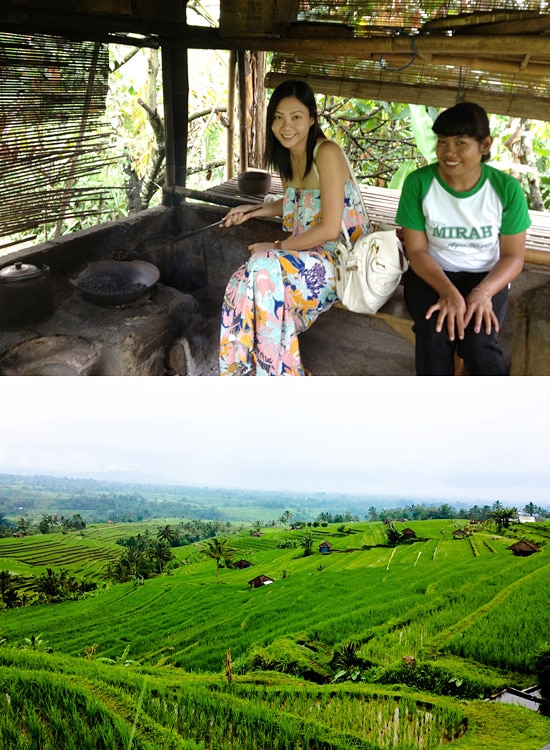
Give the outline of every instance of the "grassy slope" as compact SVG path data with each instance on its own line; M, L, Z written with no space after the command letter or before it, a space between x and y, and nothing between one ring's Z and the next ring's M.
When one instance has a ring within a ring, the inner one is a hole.
M84 601L2 612L0 623L8 644L16 644L25 636L39 633L55 652L80 657L85 647L98 643L98 655L116 658L130 643L130 657L151 668L173 670L174 664L190 671L220 673L226 648L238 659L257 646L268 646L283 636L315 644L321 642L327 650L349 638L363 642L362 654L381 664L394 664L407 654L435 658L459 637L475 648L477 642L499 639L516 645L524 660L547 635L549 603L545 601L549 564L546 551L526 559L514 558L507 548L511 539L478 534L473 548L468 540L452 541L453 523L439 521L408 525L427 540L392 550L380 547L364 548L382 541L381 524L354 524L356 534L340 534L335 527L316 530L315 552L323 538L332 542L335 551L329 556L314 555L304 559L301 549L277 549L275 544L301 534L274 528L258 539L245 535L230 538L239 555L254 563L247 571L220 570L220 584L216 586L214 561L201 559L194 548L178 548L175 553L187 563L170 576L147 581L146 586L118 585ZM471 727L463 738L452 743L462 750L498 749L540 750L550 732L550 721L521 708L472 702L465 709ZM480 664L469 656L465 668L497 675L489 653ZM272 576L275 584L252 591L246 582L261 572ZM531 602L529 626L514 602L523 593ZM444 658L459 669L461 659L451 654Z

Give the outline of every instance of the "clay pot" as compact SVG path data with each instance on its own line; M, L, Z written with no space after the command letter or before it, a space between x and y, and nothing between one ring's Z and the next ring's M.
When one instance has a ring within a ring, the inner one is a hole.
M271 186L271 175L267 172L258 170L254 171L241 172L238 177L238 189L240 193L247 195L263 195L269 191Z

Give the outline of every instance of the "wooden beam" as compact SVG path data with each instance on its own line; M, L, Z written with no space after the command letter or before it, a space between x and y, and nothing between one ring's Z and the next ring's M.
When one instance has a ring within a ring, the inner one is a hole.
M6 0L2 0L2 7L0 11L0 30L15 33L49 33L67 36L72 32L86 34L86 39L94 40L94 34L105 33L130 33L141 34L146 37L163 36L176 39L180 45L187 37L187 25L185 19L168 21L164 18L156 19L124 15L98 15L87 13L72 13L65 10L23 10L17 7L4 8Z
M451 36L434 34L407 36L374 35L369 37L353 38L324 38L302 37L298 38L266 36L226 37L221 38L215 29L204 29L197 27L189 27L190 37L187 41L190 47L224 49L247 49L273 51L299 55L300 58L315 55L329 59L333 57L343 57L367 59L373 55L388 54L410 55L414 47L419 54L474 55L524 55L528 52L534 56L550 57L550 37L537 34L513 35L489 35L482 37L463 34Z
M531 56L527 54L523 57L518 56L516 61L500 59L493 57L474 56L470 57L465 55L459 56L437 55L430 54L426 56L420 55L410 62L409 67L413 68L428 64L438 66L444 66L456 68L461 67L468 70L474 70L510 74L518 76L520 80L531 78L546 78L550 80L550 59L545 63L536 63L530 62ZM411 56L384 55L384 62L391 68L398 68L409 62Z
M329 77L318 75L308 75L299 77L307 81L315 92L348 98L357 98L428 105L436 107L450 107L457 103L457 88L422 84L412 85L389 81L385 82L378 80L355 80ZM476 90L474 94L466 88L462 88L462 99L473 99L490 113L519 117L529 117L550 122L550 100L510 94L492 93L486 90ZM286 80L289 76L279 73L270 73L266 78L266 85L271 88Z
M526 31L537 33L542 31L548 26L549 16L536 10L532 11L496 8L492 11L486 12L478 12L460 13L456 15L448 15L430 19L424 23L421 30L430 32L436 30L461 30L465 29L472 30L481 26L489 26L502 23L513 23L509 33L522 33ZM523 24L531 25L534 21L537 25L533 28L525 28Z
M413 36L393 35L376 35L358 38L295 38L272 35L255 36L250 33L239 37L221 37L218 29L185 25L185 20L172 22L121 15L94 15L82 13L61 13L57 11L22 10L16 6L5 8L4 1L0 12L0 29L17 33L52 33L63 34L77 32L93 40L96 33L135 33L150 37L159 35L162 44L201 49L250 50L280 52L303 56L320 55L327 59L337 56L364 59L383 54L410 55L414 44L418 54L471 55L509 56L530 54L535 57L542 56L550 58L550 35L533 34L487 34L483 36L462 33L451 36L436 34L417 34Z
M476 35L499 35L537 33L547 32L550 27L550 17L540 17L536 19L503 21L486 24L481 24L468 28L468 33Z

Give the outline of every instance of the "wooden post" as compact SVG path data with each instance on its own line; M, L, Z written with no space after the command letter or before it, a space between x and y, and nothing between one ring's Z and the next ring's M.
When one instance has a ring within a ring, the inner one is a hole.
M236 70L236 54L234 50L231 50L229 55L228 70L228 89L227 112L228 123L227 136L226 180L233 179L234 173L234 145L235 123L235 86L236 82L235 78Z
M166 186L170 188L176 186L185 186L187 162L188 116L188 98L189 90L187 49L162 46L162 62L166 145Z
M252 164L256 167L262 167L265 144L266 113L267 107L264 84L266 68L265 61L266 57L266 53L261 51L253 53L253 58L255 65L253 81L253 126L252 124L253 135Z
M238 78L239 100L239 132L240 136L239 167L240 172L246 171L248 167L248 122L249 114L247 104L246 62L246 52L242 51L237 51L237 64Z

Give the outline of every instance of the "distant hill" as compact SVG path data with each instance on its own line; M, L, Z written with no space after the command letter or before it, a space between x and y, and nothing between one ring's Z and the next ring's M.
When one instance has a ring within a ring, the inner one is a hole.
M14 474L0 473L0 513L15 520L26 516L36 520L43 514L57 514L70 517L72 513L80 513L86 522L143 520L149 518L197 518L249 523L259 521L264 524L277 523L283 514L289 513L293 521L338 520L333 516L340 515L340 522L372 518L372 508L376 513L384 511L409 518L432 517L452 517L472 507L473 503L446 502L444 498L414 498L388 494L307 493L303 492L202 487L169 483L165 477L145 473L112 471L94 473L94 477L67 475L61 477L48 474ZM415 509L438 509L444 507L444 513L415 513ZM485 502L479 501L479 507L489 508Z
M88 478L100 481L117 482L135 484L157 484L174 485L174 480L165 477L161 475L151 474L143 472L127 471L104 471L102 472L85 472L71 473L67 475L76 478Z

